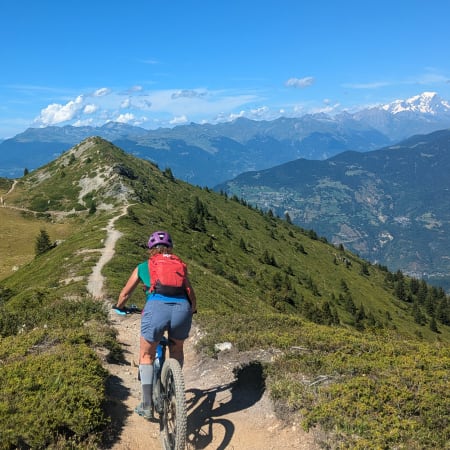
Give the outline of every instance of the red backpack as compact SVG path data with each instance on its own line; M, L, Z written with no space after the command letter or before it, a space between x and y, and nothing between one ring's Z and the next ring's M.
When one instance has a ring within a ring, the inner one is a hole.
M187 266L178 256L171 254L155 254L149 260L149 270L151 286L150 287L150 293L158 293L167 296L177 296L186 295Z

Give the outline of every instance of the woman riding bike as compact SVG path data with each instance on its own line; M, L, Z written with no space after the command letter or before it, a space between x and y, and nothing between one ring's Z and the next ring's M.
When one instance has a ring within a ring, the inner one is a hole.
M187 276L185 278L183 293L172 295L163 294L151 289L152 284L148 260L139 264L133 271L126 284L120 292L116 308L122 308L128 300L136 287L142 282L146 287L147 302L142 313L140 344L139 370L142 392L142 401L135 409L136 413L148 419L152 419L152 399L153 365L157 346L166 331L168 332L170 357L175 359L183 366L184 358L183 341L188 337L192 322L192 314L196 312L196 298L195 293ZM150 237L148 242L149 252L149 259L156 254L162 254L169 255L173 253L173 243L170 235L165 231L156 231Z

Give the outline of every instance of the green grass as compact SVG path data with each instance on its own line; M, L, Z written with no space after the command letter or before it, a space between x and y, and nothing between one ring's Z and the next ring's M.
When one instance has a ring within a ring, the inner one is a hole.
M36 238L39 234L41 229L45 229L48 233L52 242L63 240L72 234L74 229L75 225L67 221L63 223L56 223L44 218L37 217L33 214L4 207L0 209L1 236L0 243L0 253L2 256L0 260L0 280L12 274L15 270L28 263L33 259L34 255Z
M191 279L198 297L199 313L195 318L205 334L199 348L214 356L214 343L229 341L240 350L275 350L279 357L265 366L268 390L282 410L302 413L305 427L321 426L331 448L390 448L427 449L444 448L450 442L448 381L450 329L437 311L437 305L446 313L448 298L436 289L422 285L419 293L412 280L368 263L343 249L335 248L309 230L305 230L251 207L244 202L175 180L149 163L130 157L101 139L87 154L67 155L21 180L11 200L30 208L38 190L42 198L49 197L62 166L73 187L58 200L61 211L77 203L76 179L100 173L109 163L120 176L109 176L110 183L90 192L88 201L120 207L120 196L112 194L128 189L129 212L114 224L123 233L113 258L104 269L108 299L114 301L136 263L147 258L146 242L151 231L167 228L175 241L175 251L188 263ZM9 393L16 389L20 401L33 403L37 391L55 388L34 377L36 370L48 380L57 379L62 364L66 364L68 382L76 375L81 382L101 386L106 376L94 351L107 348L110 358L120 358L120 351L102 305L87 297L86 284L105 238L105 225L120 208L89 212L86 208L71 213L61 225L67 226L64 242L35 259L30 253L28 263L0 283L0 358ZM26 444L38 448L54 445L58 440L70 439L81 449L100 441L108 419L99 408L103 391L99 388L98 395L78 405L71 413L78 418L79 428L56 409L51 421L44 423L31 410L18 409L11 394L0 395L0 415L17 414L15 421L8 420L8 436L3 449ZM62 379L56 393L72 404L74 395ZM27 234L26 217L16 216L17 226L32 242L38 233ZM424 318L421 325L414 319L416 306ZM130 301L142 305L143 298L138 291ZM30 440L35 418L36 441ZM437 331L431 328L432 316L436 318ZM64 361L64 351L75 355ZM45 396L42 408L51 400Z

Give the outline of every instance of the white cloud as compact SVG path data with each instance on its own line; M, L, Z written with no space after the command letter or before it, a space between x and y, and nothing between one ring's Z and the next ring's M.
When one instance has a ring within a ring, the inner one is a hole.
M63 105L55 103L51 104L42 110L38 118L35 119L35 122L41 124L45 126L52 125L71 120L77 115L83 106L83 96L79 95L74 101L69 101L67 104Z
M187 123L188 122L188 118L184 115L176 117L175 117L169 122L171 125L175 125Z
M98 109L98 106L93 104L87 104L83 109L83 113L86 114L91 114L95 113Z
M217 121L232 121L237 119L238 118L244 117L246 116L246 112L242 110L238 113L231 113L228 115L226 115L222 114L217 117Z
M127 99L124 99L120 105L120 107L125 109L130 108L131 104L131 102L130 98L125 98Z
M251 109L250 112L251 116L255 118L262 118L266 117L269 112L269 108L267 106L263 106L255 109Z
M191 90L185 89L183 90L177 91L173 93L171 97L172 99L185 98L200 98L205 96L207 94L204 92L200 92L195 90Z
M131 122L135 120L135 116L131 113L128 113L124 114L120 114L115 120L116 122L123 123L127 123Z
M231 91L216 91L194 90L203 94L199 96L179 96L180 90L164 90L160 91L153 91L144 98L151 103L151 110L152 114L161 116L167 114L173 117L185 115L189 116L190 120L202 120L204 116L213 117L218 115L227 111L232 111L246 104L252 103L258 99L257 95L236 93Z
M130 97L128 100L128 108L134 108L140 110L149 110L152 106L152 101L147 97L149 96L140 96L138 97ZM126 101L125 104L127 104Z
M218 114L214 119L209 121L214 123L233 121L239 118L243 117L254 120L271 120L276 118L280 116L280 112L272 110L267 106L261 106L256 108L252 108L248 110L242 110L236 113L231 113L227 114L223 113ZM208 121L203 121L207 123Z
M304 88L312 85L315 81L316 80L312 77L308 77L300 78L291 77L293 78L289 78L285 83L285 86L289 87L300 88Z
M97 89L94 93L93 96L97 97L101 97L107 95L111 92L110 89L106 88L99 88L101 89Z
M94 122L92 118L88 118L83 120L78 120L73 123L73 126L77 127L80 126L91 126L91 125L95 126Z
M338 102L337 104L331 105L332 104L323 106L325 107L321 107L313 108L311 111L311 113L320 113L331 114L337 111L340 106L340 105Z
M322 100L324 105L325 106L316 108L313 112L318 112L330 114L337 111L341 106L342 105L338 102L333 103L331 99L326 98Z
M255 102L262 100L257 93L244 93L237 91L226 90L218 91L209 91L203 88L195 89L161 90L147 91L138 86L131 89L114 91L106 88L100 88L79 96L65 104L53 103L42 109L40 115L34 122L40 126L46 126L58 124L69 124L77 126L88 123L93 126L100 126L111 121L138 124L144 126L164 126L180 124L190 121L200 122L204 121L211 122L220 117L220 122L229 114L231 119L243 114L249 118L265 118L270 112L266 106L256 106ZM244 105L249 107L243 110Z

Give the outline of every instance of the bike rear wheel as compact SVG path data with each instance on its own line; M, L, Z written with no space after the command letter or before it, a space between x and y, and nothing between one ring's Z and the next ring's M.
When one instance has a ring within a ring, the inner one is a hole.
M181 367L177 360L170 358L164 362L161 374L161 381L164 393L163 398L163 409L161 417L161 437L164 450L184 450L186 445L187 423L187 418L185 392L185 385Z

